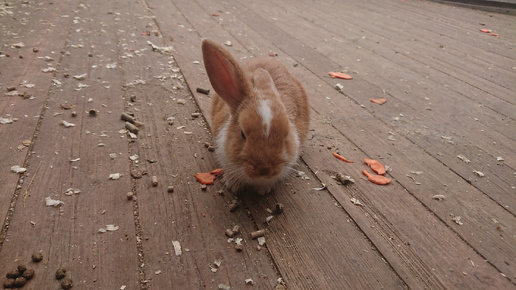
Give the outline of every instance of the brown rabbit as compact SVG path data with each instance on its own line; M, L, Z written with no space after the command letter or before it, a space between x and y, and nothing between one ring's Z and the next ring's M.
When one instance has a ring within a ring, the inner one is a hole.
M215 91L212 101L212 132L215 139L215 151L217 160L224 169L225 184L233 193L247 186L253 187L261 195L268 193L276 184L290 175L299 157L300 147L304 142L309 125L309 107L307 94L299 81L291 75L283 64L276 59L268 57L253 59L240 66L227 50L211 40L206 39L201 43L205 67L212 86Z

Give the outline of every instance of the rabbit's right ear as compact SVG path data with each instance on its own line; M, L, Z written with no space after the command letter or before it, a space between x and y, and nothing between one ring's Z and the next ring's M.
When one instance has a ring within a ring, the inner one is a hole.
M234 58L226 50L216 43L208 39L204 39L202 42L202 48L204 64L211 84L217 94L222 97L229 106L234 110L235 110L244 98L250 91L250 84L241 68Z

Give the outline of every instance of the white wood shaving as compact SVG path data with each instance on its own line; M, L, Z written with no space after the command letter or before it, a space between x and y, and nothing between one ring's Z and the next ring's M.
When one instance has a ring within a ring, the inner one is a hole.
M182 253L181 246L179 241L172 241L173 246L174 248L175 254L176 256L180 256Z
M117 180L121 178L119 177L123 176L119 173L114 173L109 175L109 179L113 180Z
M245 279L245 283L249 285L254 285L254 283L253 279L249 278L247 279Z
M64 193L65 195L72 196L72 195L81 193L81 190L80 189L68 188Z
M75 124L67 122L68 121L62 120L61 120L60 124L67 128L72 127L76 126L75 125Z
M473 170L473 173L480 177L484 177L486 175L484 173L476 170Z
M106 230L109 231L115 231L119 229L119 226L117 226L113 224L110 224L106 226Z
M432 198L436 200L440 201L444 200L445 196L440 194L436 195L435 194Z
M15 173L22 173L26 172L27 168L20 167L19 165L15 165L11 167L11 171Z
M80 80L84 80L86 78L87 74L88 73L83 73L85 74L77 75L73 76L74 79Z
M463 225L463 222L461 222L461 216L456 216L452 218L453 221L459 225Z
M458 154L460 155L457 155L457 159L458 158L466 163L470 163L471 162L467 157L462 154Z
M351 198L350 201L354 204L359 206L363 206L363 205L359 200L355 198Z
M262 246L266 243L265 237L258 237L257 240L259 245Z
M55 200L50 197L46 197L45 200L46 206L52 206L56 207L62 204L63 204L65 203L59 200Z

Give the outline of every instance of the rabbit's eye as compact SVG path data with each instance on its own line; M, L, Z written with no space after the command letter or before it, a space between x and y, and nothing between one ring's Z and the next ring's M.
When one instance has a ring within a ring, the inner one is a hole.
M241 137L245 140L246 140L246 136L242 130L241 132Z

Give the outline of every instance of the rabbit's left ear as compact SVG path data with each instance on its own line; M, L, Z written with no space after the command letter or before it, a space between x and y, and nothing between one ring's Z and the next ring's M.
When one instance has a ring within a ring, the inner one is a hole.
M245 74L235 59L226 50L216 43L208 39L204 39L202 42L202 48L204 64L211 84L214 89L234 111L235 111L242 101L250 92L250 84Z

